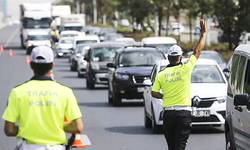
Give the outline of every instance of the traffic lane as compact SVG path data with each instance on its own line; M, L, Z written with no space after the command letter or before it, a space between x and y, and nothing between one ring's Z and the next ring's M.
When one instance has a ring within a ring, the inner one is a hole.
M1 118L6 106L8 97L12 88L28 80L29 80L32 75L32 72L29 66L25 65L25 52L24 50L20 48L19 40L18 26L7 26L0 30L0 34L3 36L0 36L0 44L6 46L3 53L0 56L0 106ZM0 149L9 150L13 150L15 146L15 138L13 137L6 137L4 133L4 120L0 119L0 143L1 147ZM8 57L8 49L12 49L13 53L13 57Z
M112 150L123 149L135 149L139 150L146 149L153 149L157 150L166 149L167 146L163 134L153 134L151 130L144 127L143 120L143 106L141 102L129 102L123 103L123 106L119 107L114 107L108 104L107 86L96 86L99 88L92 90L87 90L85 83L85 78L77 78L77 72L71 72L67 59L56 59L54 71L56 78L60 82L67 85L72 88L77 98L78 102L83 114L83 119L85 127L84 134L87 134L93 144L86 149L108 149ZM188 145L187 150L196 150L224 149L224 134L222 128L196 128L196 126L191 133Z

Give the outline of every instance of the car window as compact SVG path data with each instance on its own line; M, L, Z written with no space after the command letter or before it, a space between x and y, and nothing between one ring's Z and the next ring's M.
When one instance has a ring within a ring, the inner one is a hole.
M47 35L30 35L29 37L28 35L28 40L48 40L51 38Z
M232 60L231 71L230 76L230 80L229 80L231 85L233 86L231 87L234 87L236 78L236 74L239 58L240 56L236 54L234 54Z
M196 65L193 70L192 72L191 79L191 83L225 83L223 76L220 71L218 67L216 66L218 65Z
M62 37L73 37L77 36L77 34L62 34Z
M149 46L153 46L157 47L157 48L165 53L167 53L170 47L174 45L175 44L145 44Z
M96 48L92 50L91 60L96 62L107 61L111 61L113 60L116 53L116 51L120 48L114 47L116 48L112 47L114 48L110 47L105 47L101 48Z
M96 43L98 41L96 40L78 40L77 42L76 40L76 45L79 44L87 44Z
M66 40L61 40L60 43L67 44L72 44L73 42L73 40L69 39L64 39Z
M164 55L161 53L157 51L134 51L132 52L128 52L121 54L121 55L119 59L119 65L120 67L135 66L153 66L157 60L159 60L164 59Z
M154 83L154 79L156 74L157 69L157 65L155 64L152 69L150 76L151 81L152 85Z
M244 85L243 93L248 93L246 94L250 95L250 60L248 60L245 74Z
M214 60L219 64L225 63L224 62L221 56L219 55L221 54L213 53L201 53L201 56L200 54L199 58L210 59Z
M239 64L237 64L241 67L238 67L236 75L237 76L236 79L237 77L235 88L236 86L236 91L241 92L242 90L242 79L245 66L244 68L246 60L246 57L242 56L241 56L239 60Z

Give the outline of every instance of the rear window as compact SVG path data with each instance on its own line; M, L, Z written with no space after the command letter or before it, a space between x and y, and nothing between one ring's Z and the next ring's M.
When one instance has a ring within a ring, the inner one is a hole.
M80 40L76 42L76 46L78 44L89 44L99 42L96 40Z
M104 47L102 48L98 48L92 49L91 60L95 62L110 61L112 61L113 60L117 50L120 48L116 47Z

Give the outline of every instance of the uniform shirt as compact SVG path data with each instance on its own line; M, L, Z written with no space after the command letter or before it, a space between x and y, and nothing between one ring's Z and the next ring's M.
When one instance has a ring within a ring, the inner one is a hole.
M18 122L19 128L17 137L20 137L28 141L28 143L31 143L43 145L51 145L66 144L66 135L64 131L64 118L66 117L68 121L72 121L78 118L82 117L77 101L71 89L52 80L51 78L42 76L44 77L34 77L30 80L12 89L8 100L8 104L6 109L2 117L5 120L14 123Z
M181 64L176 66L168 67L163 70L156 75L155 81L152 88L152 91L157 92L159 92L161 88L162 89L163 99L163 107L180 106L191 106L191 95L190 90L191 78L191 74L197 60L195 56L191 54L190 58L187 63Z

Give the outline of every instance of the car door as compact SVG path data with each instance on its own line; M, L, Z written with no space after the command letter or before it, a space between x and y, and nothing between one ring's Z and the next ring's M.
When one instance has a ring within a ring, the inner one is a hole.
M151 111L152 113L151 107L152 109L151 104L151 103L153 96L152 98L151 93L152 85L150 86L146 86L144 92L145 105L146 111L149 115L150 113L150 116L152 116ZM159 65L155 64L152 69L150 76L151 83L153 84L154 79L156 75L158 66Z
M108 83L110 87L111 91L112 93L113 91L113 82L114 76L116 69L117 68L108 68ZM118 66L118 63L119 55L117 51L116 53L112 63L116 66Z
M233 105L231 105L231 109L233 117L232 121L236 147L237 147L240 149L239 145L241 145L242 146L244 140L244 138L242 139L242 133L244 131L244 127L243 123L245 119L246 115L248 111L245 106L242 106L243 110L242 112ZM246 57L244 56L235 56L240 58L238 58L238 63L233 60L233 64L236 63L238 64L237 69L237 70L233 76L232 74L231 83L233 83L234 84L232 92L234 94L232 95L244 93L243 92L243 86L245 73ZM235 69L237 68L233 68L231 69ZM235 61L237 59L236 57ZM233 100L232 101L233 103Z

